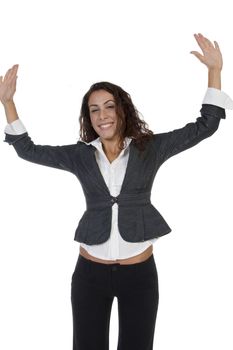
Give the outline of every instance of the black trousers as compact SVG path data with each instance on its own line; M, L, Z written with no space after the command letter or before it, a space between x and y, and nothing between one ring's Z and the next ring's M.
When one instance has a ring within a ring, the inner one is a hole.
M111 310L114 297L117 297L118 303L119 332L118 337L118 345L117 350L153 350L154 333L159 299L158 276L153 254L147 260L136 264L122 265L118 263L110 264L104 264L92 261L79 255L75 269L72 276L71 291L71 299L73 319L73 350L109 350L109 329Z

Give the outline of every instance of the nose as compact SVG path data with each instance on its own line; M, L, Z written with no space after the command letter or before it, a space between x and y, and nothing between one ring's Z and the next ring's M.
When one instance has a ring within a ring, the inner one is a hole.
M106 114L104 110L100 110L99 116L100 120L104 120L106 118Z

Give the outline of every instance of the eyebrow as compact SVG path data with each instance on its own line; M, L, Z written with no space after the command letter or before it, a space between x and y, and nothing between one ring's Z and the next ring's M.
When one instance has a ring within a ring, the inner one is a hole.
M105 102L103 103L105 104L109 102L110 101L114 102L116 101L110 99ZM99 106L96 104L93 104L89 105L89 107L94 106Z

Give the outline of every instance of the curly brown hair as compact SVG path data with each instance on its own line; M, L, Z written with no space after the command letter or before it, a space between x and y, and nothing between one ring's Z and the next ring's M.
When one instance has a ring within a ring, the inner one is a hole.
M118 117L119 123L118 131L119 135L119 148L122 149L124 148L124 139L126 136L135 140L135 146L141 151L145 150L145 145L153 135L153 131L147 128L148 124L143 120L140 119L139 114L131 99L130 94L123 90L121 87L109 82L98 82L93 84L83 97L80 114L79 120L80 126L80 136L81 140L87 142L91 142L99 136L96 132L92 126L90 118L88 103L89 98L92 92L99 90L105 90L113 95L116 103L116 112Z

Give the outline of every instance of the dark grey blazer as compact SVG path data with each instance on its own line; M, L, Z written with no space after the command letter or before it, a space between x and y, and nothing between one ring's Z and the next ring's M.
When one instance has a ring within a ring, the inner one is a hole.
M218 128L221 118L226 118L225 109L209 104L202 104L201 116L197 117L195 122L190 122L183 127L169 132L154 134L152 138L147 144L146 150L141 153L135 146L134 138L129 145L129 158L120 194L116 197L112 197L101 173L95 158L95 147L79 141L75 144L59 146L41 145L35 145L29 136L27 132L20 135L14 135L6 134L4 142L13 145L19 157L31 162L68 171L76 175L81 184L86 200L86 209L78 224L75 233L75 241L82 242L90 245L103 243L109 238L111 229L112 204L116 202L119 206L118 215L118 223L119 231L123 239L129 242L138 242L162 236L169 233L171 229L158 211L151 203L150 199L153 182L159 167L169 158L197 144L204 139L212 135Z

